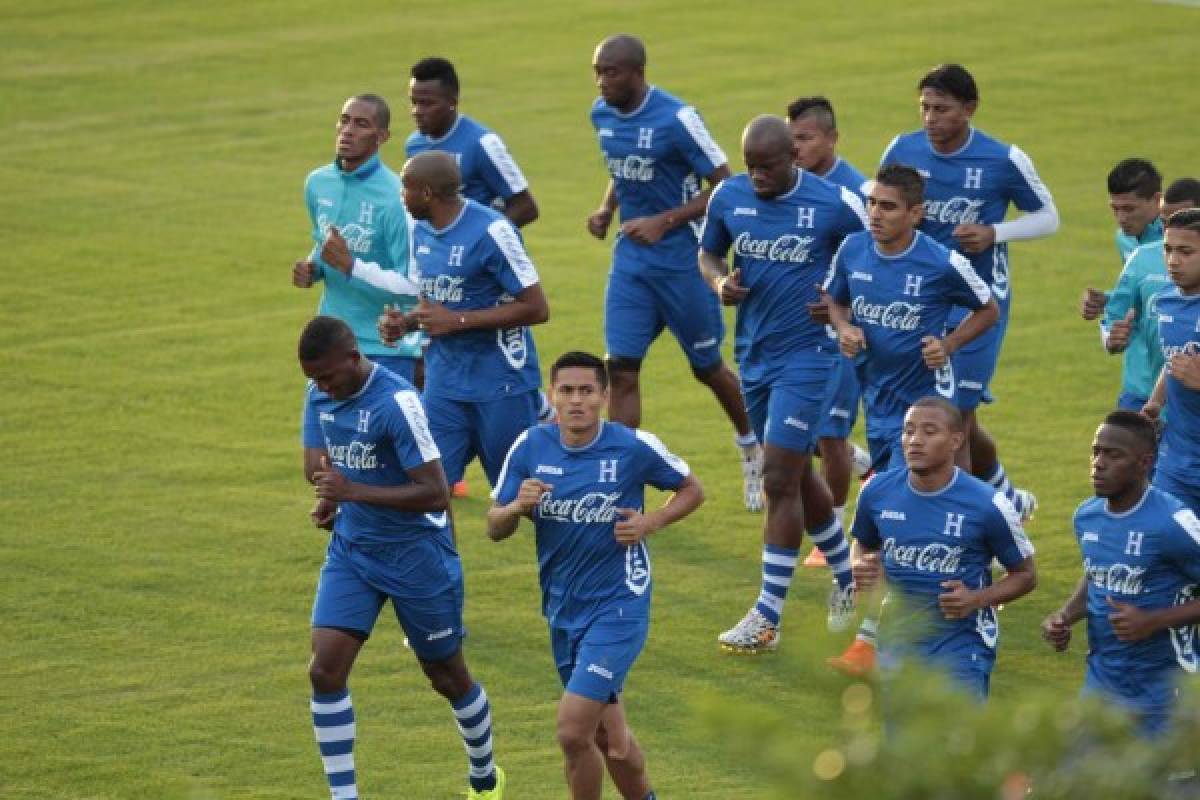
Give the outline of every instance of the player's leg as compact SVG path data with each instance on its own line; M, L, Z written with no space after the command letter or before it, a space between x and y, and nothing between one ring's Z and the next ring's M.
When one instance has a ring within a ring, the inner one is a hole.
M697 380L709 388L734 428L734 440L741 456L745 505L750 512L762 509L762 451L747 414L738 378L722 360L720 351L725 331L720 305L715 295L696 269L688 273L649 281L666 325L682 349Z
M487 402L473 404L474 443L490 485L495 486L508 453L516 439L529 428L537 424L540 400L538 389L508 396Z
M596 739L597 745L603 755L608 774L624 800L655 800L655 794L648 779L645 757L635 736L627 722L622 699L619 695L616 700L608 704L602 716Z
M416 369L419 359L398 355L371 355L370 360L403 378L416 387Z
M610 383L608 418L634 428L640 427L641 410L639 376L642 361L650 346L661 331L664 323L655 304L653 295L644 281L626 273L612 272L609 276L605 297L604 331Z
M427 391L422 397L428 419L430 431L441 455L441 462L449 485L453 486L462 481L466 467L475 455L472 439L472 421L470 404L434 395Z
M861 392L852 362L844 358L834 358L834 373L831 377L829 407L823 411L817 432L822 476L832 495L834 511L845 530L845 509L848 499L851 478L859 464L864 464L858 471L860 475L869 470L870 458L848 439L855 422ZM825 567L827 563L819 547L815 547L803 563L807 567Z
M607 703L569 692L564 693L558 708L556 731L557 740L564 757L564 771L570 797L574 800L601 800L605 767L603 755L597 745L596 738L598 728Z

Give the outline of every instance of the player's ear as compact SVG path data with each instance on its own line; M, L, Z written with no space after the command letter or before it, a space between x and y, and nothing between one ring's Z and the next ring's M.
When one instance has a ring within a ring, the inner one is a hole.
M377 141L377 145L381 146L387 142L390 138L390 130L386 129L379 129L376 135Z

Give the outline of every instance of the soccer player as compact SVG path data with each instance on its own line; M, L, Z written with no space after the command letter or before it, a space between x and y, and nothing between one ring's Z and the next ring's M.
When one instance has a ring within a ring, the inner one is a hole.
M742 145L747 172L725 180L710 197L698 258L701 272L723 303L737 306L735 346L743 392L755 435L764 446L763 479L766 502L761 591L756 601L738 624L717 637L723 650L740 654L773 651L778 645L780 620L805 527L833 570L836 583L830 601L830 627L837 629L848 623L854 608L848 546L827 485L812 468L811 457L830 386L836 354L824 328L810 316L807 305L818 300L817 286L827 272L834 252L847 235L862 229L865 220L861 202L854 193L794 166L791 134L784 119L765 114L752 120L743 132ZM732 249L732 272L724 256Z
M965 255L980 276L990 285L1001 310L998 324L955 355L954 370L966 413L971 473L1004 491L1026 520L1036 509L1036 499L1029 491L1014 489L997 454L995 443L975 415L979 403L992 399L987 389L996 367L1008 319L1010 300L1008 242L1044 237L1057 230L1059 219L1055 204L1028 156L1017 147L998 141L970 125L980 98L972 75L958 64L944 64L930 71L918 83L923 130L897 136L885 151L882 164L899 163L917 168L926 179L925 218L920 229L938 242ZM1026 213L1005 222L1009 204ZM950 324L956 324L966 311L960 311Z
M463 587L461 565L453 544L448 513L449 491L420 399L410 382L362 356L350 327L335 318L319 315L306 325L297 344L300 364L309 381L303 416L304 475L315 487L317 502L310 515L315 525L332 531L312 611L311 708L318 747L334 800L355 800L358 796L354 758L355 716L347 681L356 657L371 632L385 602L389 599L425 675L450 704L469 756L469 797L478 800L502 800L506 778L493 759L490 707L485 689L471 677L461 650Z
M852 530L858 552L853 570L861 592L871 591L883 578L919 620L914 640L884 639L885 658L913 654L948 673L958 684L982 699L987 697L999 634L995 606L1016 600L1034 589L1037 578L1032 546L1022 530L1018 513L1001 491L959 469L954 462L965 436L965 422L958 408L944 398L932 396L916 400L905 416L902 437L906 467L878 473L861 489ZM997 559L1008 572L994 584L990 567ZM892 618L888 624L903 630L903 619Z
M1157 301L1160 340L1165 364L1145 411L1156 418L1165 407L1167 416L1154 482L1155 486L1175 496L1195 513L1200 514L1200 209L1189 209L1177 212L1167 219L1163 246L1167 270L1174 288L1161 294Z
M1168 725L1177 694L1177 681L1200 668L1200 654L1196 649L1196 623L1200 622L1200 603L1196 590L1200 580L1200 519L1170 494L1148 485L1157 445L1154 423L1136 412L1120 410L1108 414L1092 442L1091 477L1096 496L1082 502L1074 514L1074 529L1083 559L1084 574L1069 600L1042 623L1042 637L1060 653L1068 648L1074 623L1087 619L1088 647L1084 692L1108 696L1135 715L1144 733L1161 733Z
M540 373L535 345L527 327L547 321L550 312L537 273L514 226L501 214L459 194L461 179L454 157L442 151L429 151L410 158L402 173L404 203L415 220L412 249L422 297L414 310L406 314L389 310L378 322L385 342L417 329L432 339L425 355L426 379L423 396L434 437L443 456L447 475L459 475L473 456L478 456L490 483L495 484L506 453L519 434L538 420Z
M383 343L377 331L375 322L386 306L393 304L404 310L412 307L417 300L411 293L398 295L338 270L326 259L343 253L375 264L378 269L400 276L407 273L409 262L408 218L400 198L400 179L380 161L379 150L390 137L390 110L385 100L377 95L359 94L345 101L336 126L336 160L309 173L305 183L305 201L311 223L314 246L308 258L294 264L292 279L294 287L310 288L320 281L323 287L318 313L334 316L347 322L355 334L362 353L411 381L420 352L420 335L404 336L391 345Z
M713 140L695 109L645 81L646 52L641 41L630 35L619 35L607 38L594 50L593 67L600 94L592 106L591 117L610 177L601 206L587 218L587 228L594 237L604 239L618 206L622 215L605 297L605 335L611 384L609 418L636 429L641 419L639 372L648 348L666 326L682 347L696 378L710 388L733 424L743 463L744 501L750 511L762 509L761 451L751 430L736 376L724 365L719 351L725 330L719 304L695 269L698 226L710 192L701 190L701 178L713 187L730 175L724 153Z
M1159 238L1136 247L1127 258L1115 288L1108 294L1090 288L1086 290L1081 309L1082 317L1089 320L1102 316L1101 329L1103 345L1110 354L1123 353L1122 387L1117 403L1118 408L1137 411L1145 405L1163 365L1155 299L1165 290L1171 288L1164 257L1160 230ZM1184 178L1174 181L1162 196L1161 219L1167 219L1176 211L1200 206L1200 180Z
M879 169L868 196L870 231L849 236L836 256L828 281L829 310L844 356L857 359L866 401L866 430L872 461L877 470L904 467L902 433L908 408L921 397L935 395L955 402L959 401L951 356L967 343L986 332L1000 314L994 296L965 257L942 246L916 229L923 216L924 180L914 168L893 164ZM854 642L842 655L830 660L831 666L855 676L874 669L878 614L872 610L865 615ZM951 333L946 333L947 322L956 306L973 310Z
M861 398L861 390L852 364L844 358L834 358L838 375L829 408L818 427L818 451L821 461L821 472L833 496L834 510L844 525L844 515L852 474L856 469L861 477L870 470L870 460L866 453L848 440L855 423ZM849 190L864 198L866 179L861 173L837 154L838 132L834 110L829 100L822 96L800 97L787 106L787 114L793 141L796 166ZM815 546L805 561L804 566L819 567L826 565L820 549Z
M684 461L675 456L652 434L600 419L608 397L608 381L604 361L588 353L570 352L557 359L551 370L552 399L558 413L558 425L538 425L521 434L508 455L488 518L488 536L497 542L516 532L521 516L533 519L544 613L547 618L555 663L565 690L557 712L557 738L564 755L569 796L575 800L600 800L605 766L622 797L632 800L654 800L643 753L625 718L621 687L648 637L651 572L645 538L693 512L703 502L703 489ZM673 491L665 506L655 511L644 512L644 486Z

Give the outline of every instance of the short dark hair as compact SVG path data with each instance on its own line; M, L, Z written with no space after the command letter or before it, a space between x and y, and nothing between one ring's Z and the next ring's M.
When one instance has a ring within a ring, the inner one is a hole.
M1138 158L1126 158L1117 164L1107 176L1107 186L1109 194L1119 194L1134 193L1138 198L1149 199L1162 190L1162 175L1149 160Z
M551 383L555 382L559 371L568 368L586 368L594 370L601 388L607 388L609 383L607 368L603 360L592 354L581 351L570 351L561 355L554 363L551 368Z
M418 81L438 81L456 98L459 94L460 87L456 70L450 61L441 57L429 57L419 60L411 69L411 78Z
M979 95L977 86L973 77L962 65L952 63L939 65L928 72L923 76L918 85L918 90L931 89L951 96L957 99L965 105L972 105L978 103Z
M925 179L916 169L907 165L893 163L882 167L876 172L875 181L883 185L898 189L909 208L924 203Z
M965 432L965 424L963 416L959 408L944 398L933 395L928 395L920 398L911 405L910 410L914 408L933 408L941 410L946 417L951 430L957 432Z
M799 98L788 105L787 112L788 120L793 121L804 115L812 115L822 127L829 131L837 130L835 113L829 100L823 96L810 96Z
M358 347L353 331L344 321L330 316L317 316L308 322L301 333L298 344L298 356L301 361L312 361L320 359L337 350L351 351Z
M1170 216L1165 225L1166 229L1182 229L1189 230L1200 235L1200 208L1181 209Z
M1200 207L1200 180L1193 178L1180 178L1171 183L1164 192L1163 199L1167 204L1177 204L1186 202L1195 207Z
M1120 428L1129 432L1137 438L1148 452L1156 452L1158 445L1158 436L1156 424L1143 414L1130 410L1116 410L1109 413L1104 420L1104 424Z

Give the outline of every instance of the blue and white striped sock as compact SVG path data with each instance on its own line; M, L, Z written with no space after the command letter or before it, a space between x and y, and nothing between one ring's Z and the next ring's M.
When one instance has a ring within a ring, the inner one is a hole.
M996 468L992 475L985 480L1005 496L1014 506L1020 516L1024 513L1023 505L1019 496L1016 492L1015 488L1008 477L1002 464L997 462Z
M492 722L488 697L481 684L476 683L460 700L451 704L469 759L469 783L475 791L488 791L496 786L495 764L493 757Z
M858 630L855 638L863 641L877 648L878 621L870 617L864 617Z
M827 563L832 571L839 587L844 588L852 583L850 549L842 528L839 516L835 513L830 519L809 531L809 536L825 557Z
M330 786L331 800L358 800L353 751L356 732L355 718L350 695L348 689L340 692L326 694L314 693L311 704L314 728L325 773Z
M780 620L787 593L791 583L799 555L799 550L764 543L762 559L762 586L755 607L763 616L773 624L778 625Z

